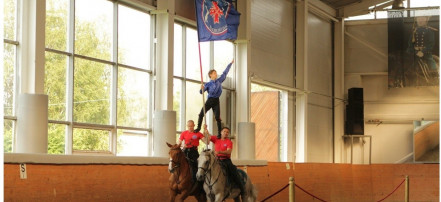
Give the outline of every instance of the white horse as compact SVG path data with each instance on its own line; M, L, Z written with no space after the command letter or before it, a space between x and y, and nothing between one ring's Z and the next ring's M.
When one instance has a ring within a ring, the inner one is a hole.
M227 175L220 165L220 163L214 155L210 150L206 150L200 153L198 160L198 170L196 176L199 181L205 180L203 187L206 193L207 197L207 201L211 201L220 202L226 199L231 199L233 198L236 202L240 201L240 190L236 184L233 185L231 182L227 185ZM256 201L257 195L257 191L251 180L245 172L239 169L238 170L239 175L241 178L241 180L245 181L245 193L241 195L242 201L252 202Z

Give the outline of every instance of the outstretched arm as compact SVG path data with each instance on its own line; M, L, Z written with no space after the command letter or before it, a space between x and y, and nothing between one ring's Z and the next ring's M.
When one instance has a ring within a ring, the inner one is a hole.
M225 80L228 73L231 67L234 62L234 58L232 61L226 68L222 74L219 78L219 81L222 82Z

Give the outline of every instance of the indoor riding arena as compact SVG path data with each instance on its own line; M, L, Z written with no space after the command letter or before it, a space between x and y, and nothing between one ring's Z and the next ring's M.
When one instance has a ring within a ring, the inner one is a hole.
M440 49L439 0L132 0L3 0L0 9L2 45L0 61L3 105L1 109L3 146L3 201L210 201L307 202L311 201L360 202L389 201L440 202L439 157L439 94L439 57Z

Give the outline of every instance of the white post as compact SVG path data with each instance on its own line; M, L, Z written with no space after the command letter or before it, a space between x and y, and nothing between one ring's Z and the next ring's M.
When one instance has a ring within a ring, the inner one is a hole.
M343 100L345 91L344 86L344 25L344 21L342 18L340 21L335 23L335 32L334 37L335 45L334 50L335 54L334 65L334 97L341 99L334 99L334 163L343 163L343 159L344 141L343 137L344 133L344 118L345 104Z
M45 30L46 0L36 0L34 1L21 1L19 22L20 28L17 37L20 42L20 46L18 46L18 63L20 64L19 77L20 84L17 113L17 134L14 152L25 153L47 153L48 141L48 96L44 94L45 62Z
M296 25L296 88L305 90L306 92L308 89L308 66L307 62L308 42L308 26L307 22L308 10L308 0L298 1L297 0ZM304 94L296 93L296 162L307 162L307 125L308 99L308 95Z
M47 153L48 145L48 96L41 94L20 94L18 99L17 124L18 127L17 132L17 139L15 152L20 153Z
M162 157L168 157L169 148L166 145L166 141L173 145L176 141L176 112L173 111L173 63L174 33L174 26L175 4L175 0L157 0L157 12L151 12L155 14L156 22L156 34L155 38L156 54L155 78L154 105L153 130L152 137L153 141L152 148L148 152L152 152L153 156Z
M174 30L174 25L175 5L174 0L159 0L157 8L158 10L162 10L165 12L157 12L156 16L156 37L157 41L156 46L156 67L155 71L156 75L155 96L155 110L173 110L173 66Z
M169 147L167 147L166 142L172 144L176 144L176 112L174 111L161 110L157 110L154 115L153 132L154 136L153 137L153 156L158 157L168 157Z
M251 65L251 0L244 0L242 1L237 1L237 9L241 14L240 21L240 25L238 28L238 37L235 42L236 46L236 60L235 64L236 70L236 107L235 105L236 113L236 123L243 122L250 122L250 87L249 68ZM236 157L240 154L238 149L234 151L233 156ZM240 132L236 135L240 136ZM236 131L232 131L233 134Z
M237 115L237 122L248 122L250 115L250 80L248 74L249 67L251 64L251 59L250 28L247 26L250 26L249 18L250 12L248 9L250 9L250 1L238 1L238 8L241 13L241 25L239 26L238 39L236 42L237 51L236 76L237 77L236 81L237 99L236 103Z
M238 159L242 159L253 160L255 159L255 123L249 122L239 122L238 125L238 135L237 133L238 141Z
M21 1L21 8L20 32L18 32L18 38L20 42L19 51L18 49L19 57L18 61L20 65L20 93L31 93L42 94L44 91L44 81L45 75L44 71L45 59L45 27L46 5L46 0L34 0L32 1Z

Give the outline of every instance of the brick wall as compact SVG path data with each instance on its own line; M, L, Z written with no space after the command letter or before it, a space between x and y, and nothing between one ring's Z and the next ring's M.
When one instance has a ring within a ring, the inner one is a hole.
M20 179L19 170L19 164L9 164L4 164L4 201L164 201L168 200L168 180L169 174L165 165L62 165L27 164L27 179ZM385 164L365 165L331 164L308 163L304 164L282 163L269 162L267 166L249 166L245 168L258 189L258 201L262 200L287 184L290 176L294 176L296 184L316 196L327 201L355 201L359 202L366 201L378 201L393 191L408 174L410 181L410 201L439 201L439 164ZM393 194L385 201L404 201L404 184ZM296 187L296 201L318 201L297 188ZM288 201L288 189L286 189L267 201ZM192 198L186 201L196 201Z

